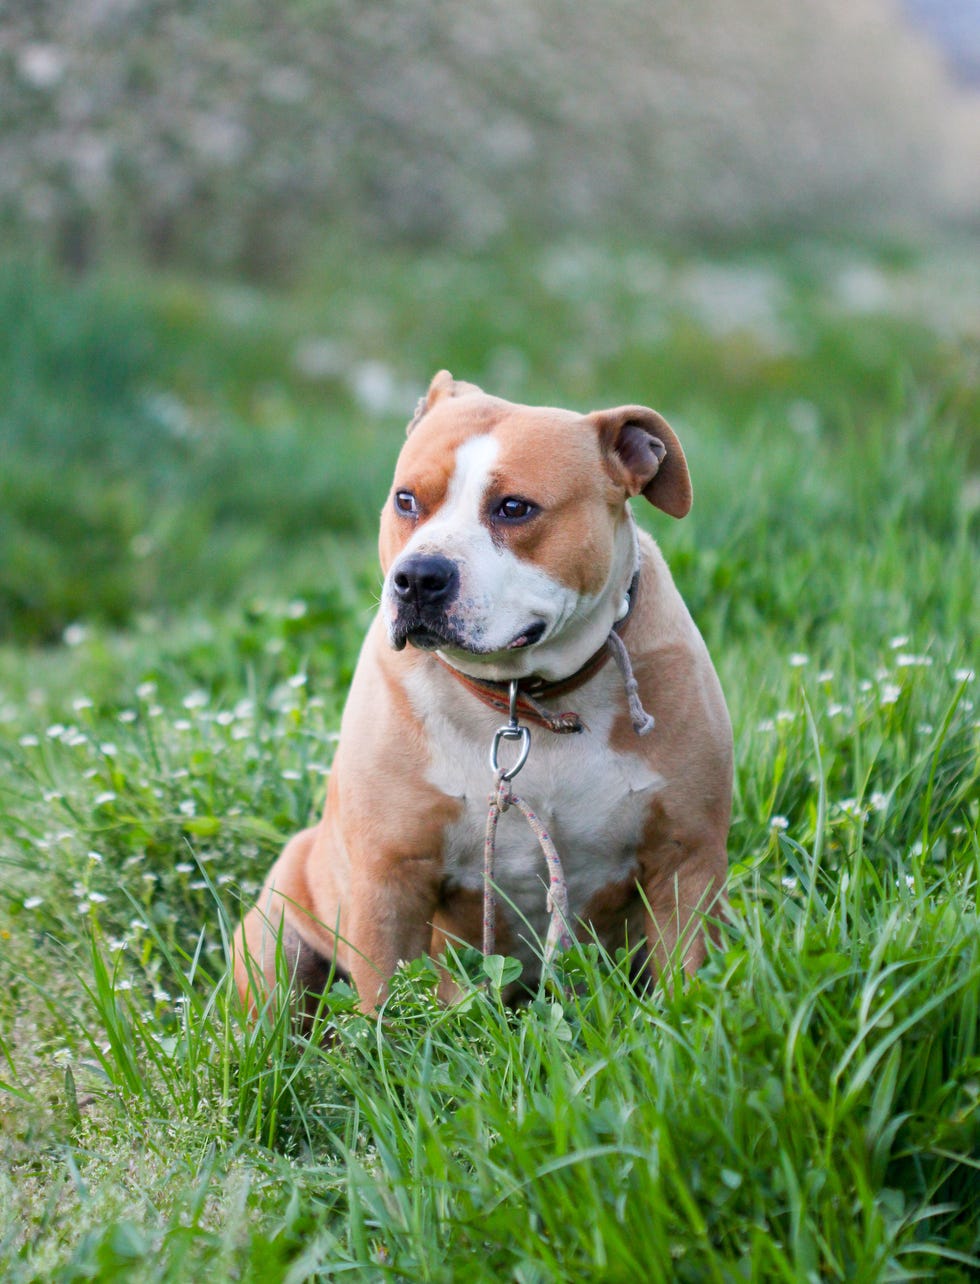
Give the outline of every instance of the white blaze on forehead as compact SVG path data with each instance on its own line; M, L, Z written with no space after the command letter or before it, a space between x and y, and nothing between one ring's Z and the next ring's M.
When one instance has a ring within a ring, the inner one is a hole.
M499 442L488 433L470 438L460 445L456 451L455 468L450 478L445 500L435 516L418 531L409 544L425 543L438 538L448 529L461 529L473 524L480 524L484 499L490 480L490 474L499 454Z

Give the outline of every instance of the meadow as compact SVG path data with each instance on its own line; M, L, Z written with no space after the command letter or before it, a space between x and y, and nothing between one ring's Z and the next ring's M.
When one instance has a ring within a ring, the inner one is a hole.
M490 256L362 250L338 237L288 292L121 268L72 282L36 261L0 264L0 1160L0 1275L6 1280L483 1281L971 1280L980 1268L980 431L980 284L975 247L805 245L697 259L630 244L512 245ZM697 980L637 995L624 958L579 945L516 1011L499 1001L513 963L464 950L451 961L465 997L440 1009L427 959L403 968L380 1020L363 1018L344 984L327 992L308 1038L272 1006L255 1024L244 1019L228 976L228 938L284 839L321 808L346 687L379 590L373 533L405 424L429 376L442 365L511 399L591 407L645 401L667 415L689 453L696 506L681 524L636 507L660 543L717 663L737 743L728 923Z

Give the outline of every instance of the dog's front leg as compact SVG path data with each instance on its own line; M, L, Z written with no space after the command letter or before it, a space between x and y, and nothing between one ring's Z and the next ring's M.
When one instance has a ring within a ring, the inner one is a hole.
M442 863L437 857L401 857L394 859L371 859L359 861L351 871L348 927L348 942L351 948L350 970L358 992L361 1007L366 1013L373 1010L386 998L389 981L400 963L419 957L429 946L432 935L432 922L437 906Z

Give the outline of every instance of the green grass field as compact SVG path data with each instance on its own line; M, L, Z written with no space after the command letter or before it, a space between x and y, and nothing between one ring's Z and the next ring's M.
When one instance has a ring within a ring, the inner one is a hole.
M264 296L234 285L120 273L70 285L36 264L0 267L0 758L0 1277L13 1281L142 1280L672 1281L969 1280L980 1270L980 601L980 325L968 246L919 253L814 245L712 262L569 244L471 260L334 246L289 297ZM428 377L442 364L510 398L591 407L646 401L670 418L689 453L696 508L682 524L644 510L715 658L733 717L738 772L730 845L732 919L697 981L638 997L625 981L626 961L578 947L527 1006L511 1012L498 999L509 965L467 954L454 960L466 998L450 1011L437 1007L426 960L400 972L381 1022L360 1017L343 985L327 994L310 1040L271 1013L249 1026L234 1000L227 971L228 937L285 837L321 807L346 686L379 589L372 534L405 423Z

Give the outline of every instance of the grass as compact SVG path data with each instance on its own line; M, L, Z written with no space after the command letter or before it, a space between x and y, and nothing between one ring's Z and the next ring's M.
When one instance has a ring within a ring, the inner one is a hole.
M980 1267L980 724L977 709L977 380L968 338L925 307L937 260L812 247L738 263L684 263L628 249L560 248L490 264L384 255L355 266L340 247L296 297L265 300L229 287L141 277L67 285L38 268L10 267L3 278L6 401L2 605L8 640L0 649L0 1097L0 1274L13 1281L246 1279L561 1280L970 1280ZM579 946L520 1011L502 1006L498 987L513 965L467 952L453 961L465 1000L441 1010L426 960L403 969L380 1023L362 1017L342 984L325 995L311 1039L293 1030L275 1005L249 1025L235 1002L226 962L229 935L285 836L321 807L344 691L378 591L370 527L417 383L442 363L508 394L591 405L648 399L670 415L690 452L697 505L684 524L651 519L720 670L737 733L730 922L697 981L637 997L626 982L627 960ZM873 271L892 293L877 312L847 310L833 281ZM720 319L699 302L707 285L733 308Z

